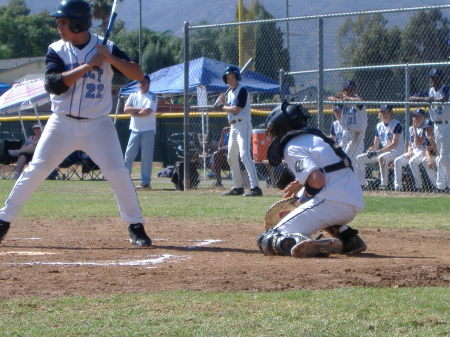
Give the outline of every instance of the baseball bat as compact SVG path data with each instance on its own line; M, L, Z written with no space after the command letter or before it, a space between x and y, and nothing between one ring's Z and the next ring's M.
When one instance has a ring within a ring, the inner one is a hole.
M254 61L253 57L252 59L251 57L241 69L240 72L241 76L250 66ZM215 108L219 107L221 104L220 99L220 95L215 102L213 106ZM231 89L231 87L230 87L225 91L224 95L227 95L228 93Z
M124 0L114 0L112 7L111 13L107 27L105 32L104 37L102 44L102 45L106 45L108 39L112 29L114 25L115 20L117 16L117 6L118 2L122 2ZM100 69L97 67L98 66L94 67L94 70L98 71Z

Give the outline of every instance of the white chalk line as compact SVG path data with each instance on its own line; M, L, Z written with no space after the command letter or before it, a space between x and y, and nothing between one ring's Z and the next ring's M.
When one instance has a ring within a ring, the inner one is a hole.
M6 263L9 265L39 265L74 266L139 266L156 265L173 260L180 260L189 259L189 256L178 256L166 254L149 259L131 260L122 260L90 261L80 261L70 262L66 261L58 262L41 262L37 261L17 263ZM0 255L9 255L7 254L17 255L34 256L59 254L57 253L50 253L34 251L15 251L17 252L9 251L7 252L0 252ZM188 242L197 242L197 244L186 247L189 249L193 249L206 246L223 241L224 240L210 239L205 240L188 240ZM169 239L157 239L160 241L166 241ZM146 267L149 269L156 269L156 267Z
M187 240L190 241L199 242L198 244L186 247L189 249L193 249L197 247L201 247L210 245L215 243L222 242L223 242L223 240L209 239L208 240L204 240L200 241L196 240Z
M39 261L32 262L14 263L10 263L10 265L43 265L66 266L140 266L153 265L160 264L169 260L184 259L189 257L183 256L177 256L166 254L164 255L148 259L134 260L120 260L92 261L60 262L37 262Z
M58 254L60 253L48 252L30 251L4 251L6 252L0 251L0 255L11 255L30 256L34 256L49 255L53 255Z

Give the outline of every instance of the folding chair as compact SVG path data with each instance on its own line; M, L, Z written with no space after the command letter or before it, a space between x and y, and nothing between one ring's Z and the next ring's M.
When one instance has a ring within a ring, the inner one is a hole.
M12 179L15 174L15 166L14 164L18 159L9 155L8 150L16 150L20 148L23 143L19 140L10 140L0 139L0 177L3 179Z
M81 180L105 180L105 179L100 169L97 165L88 155L83 152L82 152L81 156L82 160L82 171Z
M58 178L62 180L70 180L75 177L82 181L82 176L79 172L79 169L82 164L82 151L74 151L61 162L56 170L58 171Z

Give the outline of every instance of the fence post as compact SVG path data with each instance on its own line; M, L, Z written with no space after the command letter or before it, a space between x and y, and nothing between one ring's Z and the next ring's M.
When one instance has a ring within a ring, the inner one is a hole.
M318 39L319 43L318 48L318 103L317 108L318 106L317 117L317 125L318 129L322 129L323 127L323 70L324 69L323 62L323 19L321 16L318 20L318 35L319 33Z
M405 150L407 149L408 145L409 136L410 114L410 106L409 102L410 92L410 83L409 68L409 64L405 64L405 93L404 91L405 98L405 119L404 117L405 123L404 127L405 133L404 131L405 145Z
M284 90L285 74L284 69L280 69L279 71L279 75L280 91L280 102L283 102L284 100Z
M183 155L184 167L184 191L188 190L190 185L190 168L189 161L190 163L189 152L189 91L189 22L185 20L184 25L183 45L184 45L183 51L184 63L184 96L183 94L184 103L183 134L183 140L184 144L183 148L184 156Z

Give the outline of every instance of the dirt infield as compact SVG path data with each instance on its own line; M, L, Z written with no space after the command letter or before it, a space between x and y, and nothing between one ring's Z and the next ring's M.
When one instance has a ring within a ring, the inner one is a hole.
M134 248L129 245L125 226L117 219L103 219L94 226L91 221L17 221L0 247L0 298L14 298L28 296L53 297L79 294L94 296L116 293L143 292L186 289L208 291L266 291L296 289L317 289L358 286L393 287L450 286L450 231L390 230L363 229L361 233L368 245L368 251L357 256L335 256L331 258L297 259L289 257L265 257L257 250L255 239L262 226L257 224L213 224L194 221L169 221L165 219L148 219L157 225L147 225L148 231L154 242L155 247L150 249Z

